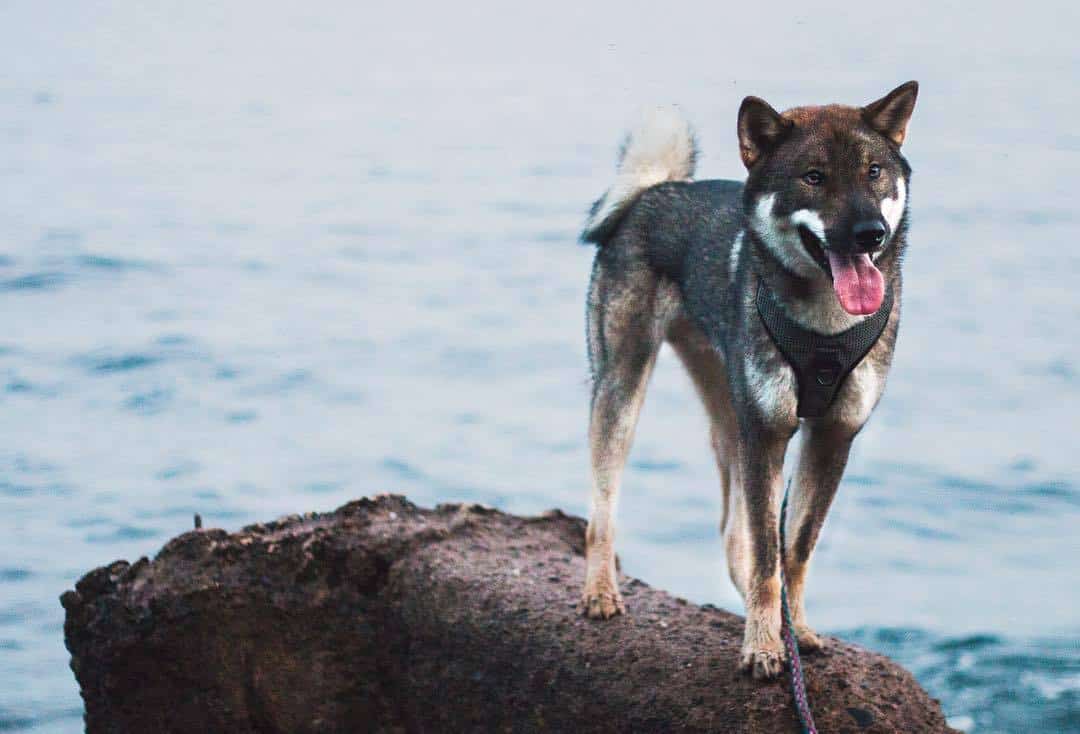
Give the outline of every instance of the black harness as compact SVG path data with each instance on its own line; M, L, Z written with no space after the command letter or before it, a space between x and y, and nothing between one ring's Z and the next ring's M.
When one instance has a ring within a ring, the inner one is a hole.
M761 319L773 341L795 372L798 384L798 418L818 418L824 416L846 378L868 353L885 329L892 310L893 296L891 286L886 289L883 303L876 313L846 330L834 335L824 335L801 326L786 315L769 289L759 282L756 298L757 309Z

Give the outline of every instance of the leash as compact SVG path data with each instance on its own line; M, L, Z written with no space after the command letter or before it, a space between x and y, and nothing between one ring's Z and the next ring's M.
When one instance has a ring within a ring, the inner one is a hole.
M793 628L788 599L786 577L784 570L785 526L788 499L791 483L790 478L782 502L780 517L780 529L781 591L782 613L781 635L786 648L790 667L791 685L796 712L799 718L801 734L818 734L813 719L806 691L805 679L796 637Z

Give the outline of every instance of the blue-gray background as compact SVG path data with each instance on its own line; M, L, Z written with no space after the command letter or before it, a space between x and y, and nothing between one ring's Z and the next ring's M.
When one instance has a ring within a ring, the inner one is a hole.
M153 553L198 513L227 529L292 511L328 510L361 495L393 490L424 504L468 498L526 514L554 506L584 513L588 486L583 298L592 251L574 244L583 213L611 180L616 141L642 105L678 102L700 130L703 176L741 177L734 136L735 111L744 94L762 95L779 107L825 101L868 102L911 77L923 83L906 150L915 170L903 330L887 394L858 445L819 547L807 599L814 624L898 656L942 702L953 724L970 732L1080 731L1080 595L1076 574L1080 465L1075 436L1080 403L1077 182L1080 178L1078 6L973 4L970 12L879 3L637 4L604 0L593 3L306 3L288 10L270 3L5 2L0 10L0 578L0 730L77 731L82 708L62 643L60 593L96 564ZM619 544L627 572L692 599L739 609L717 541L718 491L702 411L672 355L664 353L653 382L624 487Z

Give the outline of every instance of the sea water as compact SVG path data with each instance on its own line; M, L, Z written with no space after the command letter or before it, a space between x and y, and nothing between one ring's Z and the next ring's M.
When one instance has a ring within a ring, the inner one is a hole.
M902 328L886 395L857 444L818 547L806 599L815 627L887 653L914 671L956 726L970 732L1080 732L1080 586L1077 582L1080 464L1076 440L1080 402L1080 235L1075 190L1080 176L1078 6L983 4L978 14L869 4L781 2L733 9L714 2L668 8L595 3L307 4L286 9L274 3L4 3L0 16L0 497L0 730L79 731L82 707L63 643L60 594L96 565L153 554L200 512L208 525L229 528L291 512L329 510L361 495L398 491L416 502L479 501L513 512L586 511L589 485L584 297L592 250L574 243L587 207L609 185L619 136L643 105L678 103L700 131L702 177L741 177L734 118L743 95L758 94L779 107L818 102L869 102L911 77L923 84L905 150L914 168ZM660 357L623 485L617 545L627 572L692 600L742 610L727 576L717 531L721 501L702 408L672 353Z

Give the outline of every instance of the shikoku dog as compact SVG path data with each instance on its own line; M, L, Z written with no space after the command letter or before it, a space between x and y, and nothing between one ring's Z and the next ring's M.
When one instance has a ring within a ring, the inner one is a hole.
M589 433L593 479L583 606L586 616L605 619L625 611L618 588L613 545L617 493L647 385L661 344L668 341L683 362L706 406L723 493L722 531L730 576L744 599L747 619L739 666L757 678L772 678L782 670L779 527L783 461L790 438L801 428L800 453L786 520L785 568L795 631L803 649L819 649L822 642L806 621L803 598L807 565L846 464L851 444L880 399L891 361L900 314L901 267L905 246L910 168L900 151L917 95L917 83L910 81L865 107L840 106L798 107L780 114L760 98L747 97L740 106L737 127L741 158L749 173L746 181L692 181L697 151L691 127L673 110L657 110L625 140L614 184L593 207L581 238L598 245L587 299L587 336L593 379ZM799 340L828 340L834 334L862 345L815 352Z

